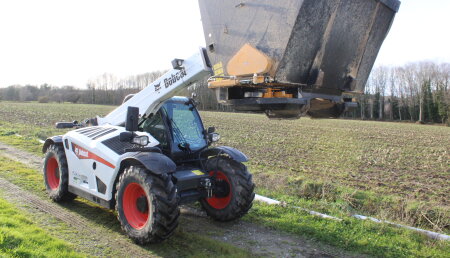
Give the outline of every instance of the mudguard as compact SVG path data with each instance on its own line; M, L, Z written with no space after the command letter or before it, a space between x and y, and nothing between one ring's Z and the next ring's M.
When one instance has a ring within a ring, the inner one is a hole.
M244 162L248 161L248 160L247 156L240 151L234 148L226 146L219 146L221 147L217 147L211 148L206 150L201 153L201 158L206 158L212 156L216 156L221 154L225 154L229 156L232 159L238 162Z
M175 172L176 168L176 164L168 157L160 153L156 152L142 152L136 154L130 153L130 155L126 155L122 159L121 164L121 168L125 164L133 165L137 164L141 164L148 170L152 173L158 175L162 174Z
M59 145L63 145L63 142L62 135L57 135L59 136L54 136L47 138L45 142L44 143L42 150L43 153L46 153L47 150L50 145L55 144Z

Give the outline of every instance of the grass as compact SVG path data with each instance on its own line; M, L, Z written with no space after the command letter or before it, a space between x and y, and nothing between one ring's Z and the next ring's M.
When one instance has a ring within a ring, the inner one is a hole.
M85 255L76 253L70 245L62 240L56 239L51 236L45 231L28 219L29 215L20 211L14 206L5 200L0 198L0 256L3 257L85 257Z
M447 242L431 240L424 236L412 232L408 230L397 228L384 224L378 224L368 221L362 221L350 218L346 218L341 222L330 220L326 220L310 215L305 212L292 208L284 208L277 206L271 206L257 203L249 214L244 219L250 221L260 223L270 227L282 230L303 236L345 249L367 254L378 257L446 257L450 252L450 246Z
M247 164L254 176L258 193L300 206L344 218L348 215L358 213L446 233L450 232L449 200L450 162L449 156L450 128L437 126L427 126L411 124L342 120L314 120L306 118L279 122L271 120L262 115L208 112L201 112L206 127L214 125L222 137L220 144L234 147L246 153L251 159ZM427 256L438 256L449 250L447 246L423 238L414 233L368 222L345 221L344 225L352 225L349 230L343 230L338 222L329 222L292 211L257 204L247 218L272 227L317 239L346 249L377 255L406 256L410 255ZM0 140L40 155L41 144L35 139L65 133L52 128L54 122L85 118L106 114L115 107L65 104L48 104L0 102ZM288 218L298 218L314 226L309 229ZM385 238L380 238L373 228L388 232ZM353 236L363 234L367 236L356 240ZM326 229L327 237L321 233L322 228ZM366 226L373 230L363 230ZM329 223L335 226L322 226Z
M299 120L281 121L268 120L264 115L208 112L201 112L206 126L216 126L217 130L222 136L220 144L234 147L241 150L251 158L248 164L257 185L257 190L275 198L278 194L330 202L328 206L336 206L337 202L342 210L351 213L361 213L442 232L450 233L449 189L450 173L450 149L446 143L450 141L450 128L439 126L426 126L413 124L342 120L315 120L304 118ZM78 120L105 114L112 110L113 106L0 102L0 140L17 147L40 155L42 144L36 141L52 135L64 134L65 130L58 130L53 127L55 122ZM327 208L326 212L334 212Z
M450 204L449 200L450 192L448 185L450 178L450 144L450 128L439 126L426 126L414 124L343 120L315 120L307 118L286 121L269 120L262 115L207 112L201 112L207 126L216 126L216 131L222 135L220 144L231 146L241 150L250 157L248 165L254 176L258 192L274 197L281 195L329 202L328 207L339 206L340 210L350 213L361 213L401 222L442 232L450 233ZM333 208L327 208L325 212L333 212Z
M427 126L412 124L343 120L313 120L308 118L286 121L269 120L262 115L204 112L202 114L207 125L215 125L217 130L222 135L221 144L229 145L240 149L251 158L250 166L253 172L275 180L302 179L327 181L363 190L369 190L382 194L392 194L408 198L426 201L432 200L438 203L448 205L450 190L447 186L450 165L449 156L450 128L439 126ZM272 180L263 185L268 188ZM280 189L285 188L286 184L280 184Z
M62 134L68 130L60 130L55 128L54 124L59 121L84 121L84 119L106 114L112 110L115 106L85 105L76 105L62 104L58 105L52 104L4 102L0 102L0 140L4 142L25 150L30 151L36 154L40 154L42 146L38 139L44 140L50 136Z
M429 257L444 257L446 253L450 252L450 246L444 242L434 241L410 231L396 228L386 225L380 225L367 221L360 221L348 218L343 222L331 221L318 218L296 209L291 209L255 203L253 208L244 220L254 222L316 240L350 251L363 253L381 257L406 257L410 256ZM249 256L249 254L241 250L207 237L183 231L183 221L181 221L179 229L173 237L159 245L146 246L145 248L151 252L159 255L168 256L199 257L221 256L226 257L236 257ZM0 169L0 176L45 199L46 195L43 185L41 175L22 164L0 156L0 161L3 165ZM74 202L61 204L64 209L75 211L89 221L117 232L121 232L118 222L114 213L82 199L77 198ZM305 200L288 200L293 204L307 207L315 201ZM280 195L281 199L290 199Z
M361 190L369 190L382 194L390 194L422 201L430 201L448 206L450 190L447 186L450 176L449 146L450 138L450 128L439 126L429 126L401 123L388 123L368 121L336 120L314 120L307 118L280 121L267 119L264 115L231 113L201 112L206 126L214 126L222 136L220 144L232 146L241 150L251 158L249 164L254 174L268 182L264 185L262 179L259 185L268 188L275 188L271 184L273 180L288 182L296 179L319 180L331 182ZM98 115L105 115L115 107L111 106L68 104L52 104L5 102L0 102L0 138L18 134L22 136L43 139L49 136L63 133L66 131L54 129L54 122L80 120ZM34 142L22 147L34 152L39 143ZM286 184L280 184L279 190L286 189Z

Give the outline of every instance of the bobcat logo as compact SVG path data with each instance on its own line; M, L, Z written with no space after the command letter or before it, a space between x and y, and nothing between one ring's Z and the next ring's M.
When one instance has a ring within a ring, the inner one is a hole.
M159 92L161 89L161 85L160 87L161 83L160 81L159 83L154 85L155 89L155 92Z
M75 154L80 157L80 156L83 157L87 157L85 158L89 157L89 152L85 150L75 147Z
M185 77L187 74L186 70L183 68L175 74L173 74L168 78L164 79L164 84L166 89L167 88L172 85L176 83L178 81Z

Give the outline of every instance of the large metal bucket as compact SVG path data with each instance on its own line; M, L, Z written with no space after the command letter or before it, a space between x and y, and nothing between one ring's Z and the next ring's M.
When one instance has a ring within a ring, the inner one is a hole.
M365 85L381 45L387 34L400 5L399 0L247 0L199 0L201 14L205 37L211 61L224 75L228 74L226 63L247 43L271 58L273 63L266 75L273 78L276 83L292 86L298 85L299 94L294 94L297 99L302 98L311 105L308 99L319 99L313 94L320 94L321 99L328 99L337 105L336 97L346 93L363 93ZM236 94L225 94L230 88L222 88L218 98L229 103L234 99L239 99Z

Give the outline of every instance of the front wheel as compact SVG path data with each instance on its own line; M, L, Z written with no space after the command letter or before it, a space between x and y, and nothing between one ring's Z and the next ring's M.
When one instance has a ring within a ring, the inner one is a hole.
M56 202L73 200L76 196L68 191L68 181L69 179L67 162L64 150L62 146L52 145L48 147L45 155L43 167L43 171L44 181L46 188L48 194L51 199Z
M116 189L116 207L117 215L123 229L129 237L139 244L156 243L166 239L173 234L178 224L179 211L178 202L178 196L170 175L165 174L161 175L153 175L143 167L137 166L129 166L120 177Z
M252 206L252 203L255 195L254 192L254 184L252 181L252 176L248 171L245 165L224 157L217 157L208 160L206 167L215 183L215 190L212 197L203 199L200 202L207 214L214 219L220 221L229 221L237 219L245 215Z

